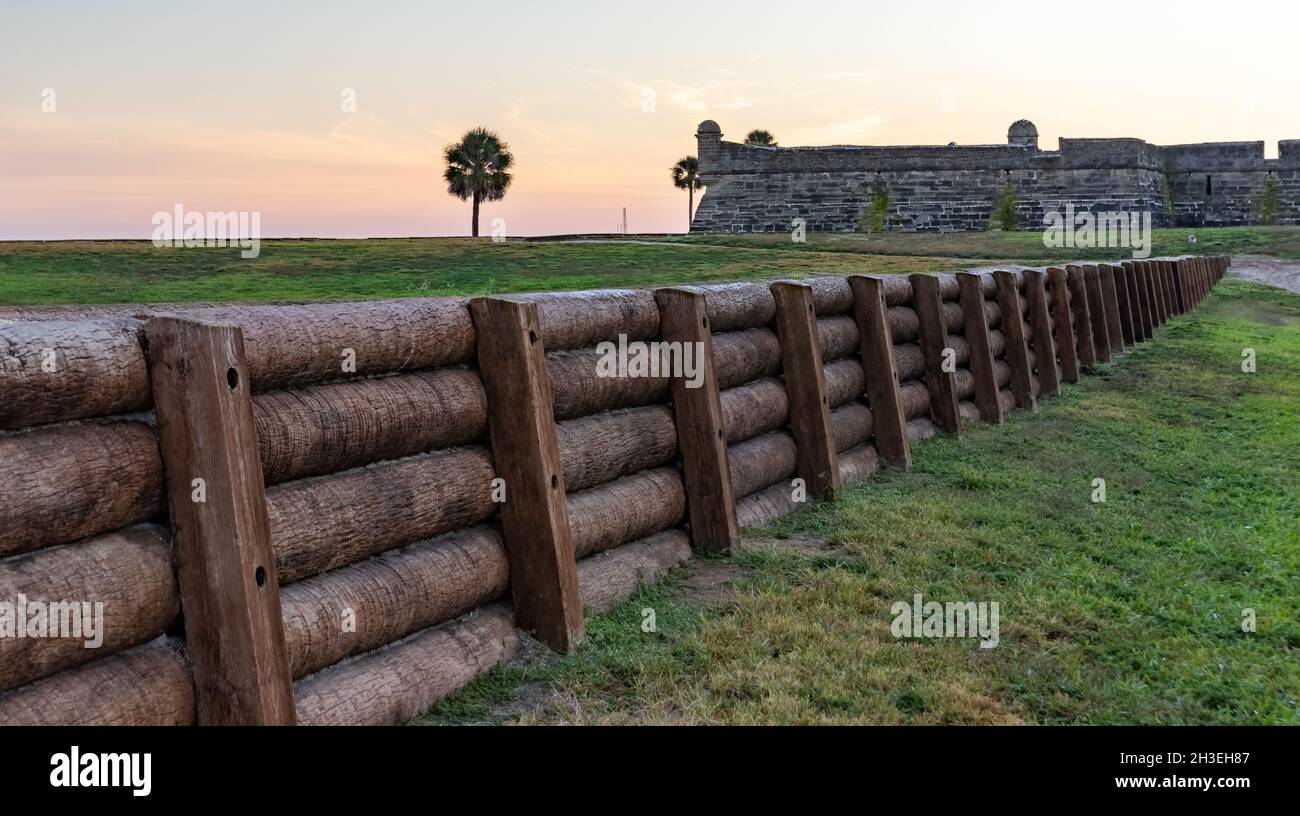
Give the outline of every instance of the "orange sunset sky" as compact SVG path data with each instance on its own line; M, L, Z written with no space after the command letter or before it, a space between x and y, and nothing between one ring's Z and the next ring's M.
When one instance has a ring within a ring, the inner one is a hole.
M264 236L360 237L469 234L469 206L445 194L440 149L472 126L488 126L508 141L516 157L515 180L506 200L484 206L484 233L498 216L512 235L613 230L626 206L632 232L682 231L686 224L686 196L669 182L669 165L695 150L694 129L705 118L717 120L730 141L759 126L772 131L782 144L1002 143L1009 123L1024 116L1037 123L1045 149L1062 136L1136 136L1161 144L1222 140L1265 140L1271 158L1279 139L1300 138L1294 34L1300 15L1294 3L844 3L514 3L26 2L0 4L0 239L148 238L155 211L259 210ZM342 111L344 89L356 91L356 113Z

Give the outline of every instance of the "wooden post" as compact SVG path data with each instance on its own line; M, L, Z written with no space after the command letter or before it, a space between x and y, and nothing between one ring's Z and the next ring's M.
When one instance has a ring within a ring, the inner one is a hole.
M1105 314L1109 345L1112 356L1116 356L1124 352L1124 341L1118 302L1118 297L1114 280L1114 268L1108 264L1098 264L1098 270L1101 293L1101 299Z
M960 416L955 381L955 362L950 366L944 359L955 360L955 350L948 345L946 326L937 276L917 272L909 276L913 289L913 306L919 318L919 337L926 368L926 384L930 395L932 418L938 427L954 435L960 435Z
M1134 345L1136 341L1132 317L1132 312L1124 269L1117 265L1106 265L1105 269L1109 270L1109 287L1115 298L1117 319L1120 329L1121 346L1126 345Z
M704 552L727 553L739 543L740 537L730 476L717 380L714 365L712 335L707 316L705 294L687 289L665 288L655 292L660 314L661 334L663 341L695 344L696 356L702 375L701 387L690 388L685 378L675 377L671 383L673 404L693 546Z
M848 278L854 301L854 314L858 326L867 397L873 418L873 434L878 454L893 467L906 470L911 466L910 448L890 327L887 321L883 281L880 277L853 275Z
M583 639L585 632L563 477L555 426L551 388L536 304L496 297L475 299L470 303L477 337L478 362L487 397L489 427L496 474L505 484L505 500L501 506L504 541L510 568L510 585L517 624L560 653L568 653Z
M1100 362L1109 362L1111 358L1110 335L1098 266L1092 264L1083 266L1085 285L1089 303L1090 324L1096 359Z
M799 477L803 479L809 495L820 497L832 495L842 487L837 452L827 395L823 361L811 288L807 283L777 282L770 286L776 305L776 326L782 354L783 378L787 394L791 430L796 444Z
M1050 313L1044 280L1045 273L1038 270L1025 270L1023 274L1025 278L1025 295L1028 302L1030 322L1033 329L1033 346L1039 386L1039 397L1048 396L1058 392L1061 374L1057 361L1056 343L1053 338Z
M1160 321L1162 325L1168 322L1171 313L1169 308L1168 299L1164 284L1163 271L1159 262L1155 261L1148 261L1147 264L1153 275L1153 280L1156 290L1157 299Z
M1124 265L1132 291L1131 296L1135 294L1134 301L1137 305L1135 329L1140 329L1140 340L1145 341L1152 337L1153 329L1151 319L1150 306L1146 287L1140 264L1133 261L1125 261Z
M1171 317L1179 315L1182 313L1178 300L1172 272L1172 265L1168 260L1161 259L1156 262L1160 268L1165 289L1168 310Z
M1068 382L1077 382L1080 375L1080 365L1072 322L1073 318L1070 309L1068 287L1068 277L1064 269L1056 267L1048 267L1047 272L1050 289L1051 310L1054 327L1054 342L1060 360L1061 380Z
M1090 313L1084 272L1080 266L1068 265L1066 269L1070 303L1071 316L1080 367L1093 366L1097 361L1096 352L1092 336L1092 323Z
M1171 263L1172 276L1175 294L1178 310L1180 314L1186 313L1189 309L1188 304L1187 291L1184 277L1185 273L1184 261L1174 259Z
M1011 370L1011 389L1019 408L1032 410L1036 405L1033 388L1033 374L1029 361L1025 319L1016 278L1012 271L994 271L999 306L1002 313L1002 329L1006 342L1005 358Z
M1162 325L1159 301L1155 287L1154 277L1150 264L1145 261L1138 261L1137 265L1139 272L1139 278L1144 288L1146 297L1152 334Z
M992 423L1002 423L1003 417L994 368L994 359L991 349L988 324L984 306L981 275L967 272L958 272L959 300L964 319L964 334L970 349L970 359L969 366L975 382L975 401L984 421ZM1008 317L1003 314L1004 323Z
M241 329L177 317L158 317L146 323L150 370L174 541L178 586L183 610L188 657L192 665L199 723L217 725L292 725L295 721L292 681L282 619L277 571L273 552Z

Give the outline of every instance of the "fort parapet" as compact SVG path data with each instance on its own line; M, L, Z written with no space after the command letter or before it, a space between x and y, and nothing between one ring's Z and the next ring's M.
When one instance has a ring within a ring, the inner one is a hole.
M1222 226L1265 223L1300 224L1300 140L1281 141L1278 159L1265 159L1263 141L1158 146L1136 138L1061 138L1057 151L1039 150L1037 128L1023 119L1010 127L1006 145L765 147L725 141L718 123L707 120L697 130L700 175L707 188L692 222L692 233L789 232L795 219L803 219L808 232L854 232L882 217L884 228L901 231L960 231L988 229L1005 190L1011 187L1019 226L1032 229L1042 225L1045 211L1150 212L1155 226Z

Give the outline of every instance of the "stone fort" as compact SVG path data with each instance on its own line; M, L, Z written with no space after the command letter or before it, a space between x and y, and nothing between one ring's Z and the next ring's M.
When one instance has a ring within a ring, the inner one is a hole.
M1222 226L1267 223L1300 224L1300 140L1279 141L1279 159L1265 159L1263 141L1158 146L1136 138L1060 138L1057 151L1040 150L1036 126L1024 119L1011 124L1006 145L765 147L725 141L718 123L706 119L697 130L699 174L707 188L691 224L692 233L791 232L794 219L803 218L808 232L850 232L878 228L901 231L960 231L989 229L999 202L1012 202L1020 228L1041 229L1045 211L1150 212L1154 226Z

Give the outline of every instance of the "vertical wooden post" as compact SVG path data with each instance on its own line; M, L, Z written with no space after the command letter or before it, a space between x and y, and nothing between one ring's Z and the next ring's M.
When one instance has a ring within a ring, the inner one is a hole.
M938 427L954 435L960 435L960 416L955 381L955 366L946 371L945 357L953 359L956 352L949 345L938 280L934 275L918 273L909 276L913 287L913 306L919 318L919 337L926 368L926 383L931 399L932 419Z
M1182 313L1176 294L1176 288L1173 280L1172 269L1172 264L1168 261L1160 258L1157 263L1161 271L1162 279L1165 289L1166 299L1168 312L1171 317L1176 316Z
M1068 286L1068 277L1064 269L1056 267L1048 267L1047 272L1050 289L1052 319L1054 326L1054 338L1056 349L1060 359L1061 379L1067 382L1077 382L1080 375L1080 365L1072 322L1073 318L1070 310Z
M1135 300L1137 307L1135 314L1137 321L1135 328L1140 329L1140 339L1144 341L1150 339L1153 333L1149 300L1144 276L1139 262L1128 261L1123 263L1127 271L1130 284L1136 295Z
M1159 313L1161 325L1167 323L1170 316L1167 294L1164 285L1164 281L1161 266L1158 261L1148 261L1147 264L1152 273L1153 282L1155 286Z
M552 395L536 304L496 297L475 299L470 303L477 337L478 362L487 397L489 427L494 463L498 477L504 480L506 495L501 511L505 546L510 568L510 585L517 624L560 653L568 653L583 639L585 632L564 484L553 411Z
M284 633L276 565L273 553L241 329L172 316L150 319L145 328L161 452L165 469L178 583L184 617L188 654L193 670L199 723L218 725L294 724L295 720L292 681Z
M1119 345L1121 349L1126 345L1132 345L1136 342L1133 331L1132 314L1128 298L1128 291L1122 267L1115 265L1102 265L1103 276L1103 285L1107 290L1108 302L1113 301L1115 308L1115 316L1119 334ZM1116 338L1113 334L1112 341Z
M1089 303L1090 323L1096 359L1100 362L1109 362L1111 358L1109 326L1107 320L1099 269L1096 265L1083 265L1085 285Z
M836 443L832 425L812 291L810 285L793 282L776 282L770 286L776 305L776 326L782 354L783 380L786 388L791 429L796 445L799 476L804 480L809 495L820 497L833 495L841 486Z
M665 288L655 292L660 314L661 334L663 341L695 344L696 354L703 375L700 387L690 388L685 378L675 377L671 383L673 404L693 546L704 552L726 553L739 543L740 537L731 482L713 353L712 335L707 316L705 294L687 289Z
M1025 319L1015 273L1000 270L994 272L999 306L1002 313L1002 329L1006 342L1005 358L1011 370L1011 381L1010 386L1018 408L1033 409L1036 405L1033 388L1033 374L1029 361Z
M958 272L959 300L964 319L964 334L971 352L969 366L975 382L975 400L984 421L992 423L1002 423L1003 417L994 368L994 359L991 349L988 324L984 306L981 275L967 272ZM1003 314L1003 322L1007 321L1007 315Z
M876 276L852 275L849 279L854 301L854 313L860 335L860 344L868 401L873 417L873 433L876 448L881 457L893 467L906 470L911 466L910 448L890 327L887 321L883 279Z
M1171 264L1172 276L1177 307L1180 314L1186 313L1189 309L1188 304L1187 293L1184 275L1185 271L1184 262L1180 260L1173 260Z
M1124 351L1124 342L1118 305L1118 299L1113 276L1113 267L1108 264L1098 264L1098 271L1101 294L1101 300L1105 314L1109 345L1112 356L1117 356Z
M1154 277L1150 264L1144 260L1137 262L1140 278L1144 288L1149 312L1152 335L1162 324L1159 299L1155 287Z
M1039 386L1039 397L1055 394L1059 389L1061 374L1057 359L1056 343L1053 337L1050 312L1044 280L1045 273L1038 270L1025 270L1025 295L1028 302L1030 320L1033 332L1033 346Z
M1097 361L1092 335L1092 326L1084 272L1080 266L1068 265L1066 269L1070 303L1071 316L1080 366L1085 367L1094 365Z

